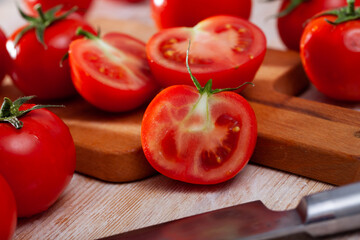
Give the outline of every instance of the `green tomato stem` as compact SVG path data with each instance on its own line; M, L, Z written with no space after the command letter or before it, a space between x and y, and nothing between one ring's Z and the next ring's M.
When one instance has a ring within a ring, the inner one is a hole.
M88 39L93 40L99 39L99 36L97 36L89 32L84 30L80 27L76 30L76 35L84 36L85 37Z
M23 122L22 122L18 119L31 111L43 108L54 107L65 107L62 105L35 105L32 107L28 109L20 111L19 108L26 102L30 100L36 96L26 96L28 97L23 97L19 98L13 102L9 98L5 97L0 109L0 122L7 122L9 123L17 129L21 129L23 126Z
M189 74L195 86L201 95L206 92L206 93L210 94L208 95L215 94L221 92L228 91L232 91L237 90L248 84L254 86L254 84L250 82L246 82L239 86L235 88L213 89L215 90L212 89L212 79L209 79L207 83L206 83L204 87L202 87L198 81L193 75L190 68L189 63L189 54L191 42L191 40L189 40L188 48L186 52L186 66Z

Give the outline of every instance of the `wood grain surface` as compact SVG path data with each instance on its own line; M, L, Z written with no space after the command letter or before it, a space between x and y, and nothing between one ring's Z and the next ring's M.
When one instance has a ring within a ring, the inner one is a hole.
M45 212L30 218L19 219L18 225L14 239L95 239L188 216L255 200L262 200L268 208L275 210L283 210L295 207L303 196L313 193L332 188L333 186L306 178L253 164L248 164L235 178L227 182L211 186L200 186L188 184L172 180L161 175L156 175L143 180L119 184L104 182L76 173L69 186L54 205ZM148 29L138 29L136 23L128 23L129 29L123 31L131 33L137 31L148 31ZM330 239L359 239L360 235L356 234L335 237ZM274 111L273 106L266 106L270 111ZM107 20L95 21L100 25ZM252 103L255 108L258 103ZM72 125L77 123L74 119ZM139 24L140 28L145 25ZM274 70L274 75L278 72Z

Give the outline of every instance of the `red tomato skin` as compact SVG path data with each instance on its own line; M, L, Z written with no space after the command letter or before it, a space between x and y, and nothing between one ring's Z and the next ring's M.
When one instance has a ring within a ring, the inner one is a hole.
M288 49L296 51L300 51L300 41L306 22L310 19L315 15L325 10L337 8L342 7L347 5L347 0L312 0L310 1L306 1L301 4L289 14L283 17L277 18L277 26L279 35L282 41ZM284 0L281 5L279 12L285 9L289 5L290 0ZM360 2L356 1L355 5L360 6Z
M75 35L77 28L81 27L86 30L95 34L95 31L77 14L71 14L68 18L54 23L45 30L44 36L44 40L47 46L47 50L37 39L34 30L29 31L23 36L14 48L14 40L17 33L21 31L21 28L14 32L7 41L7 49L11 59L9 73L15 85L26 95L35 95L40 99L57 99L66 98L75 95L76 92L71 80L70 70L68 60L63 61L63 67L60 66L60 62L63 57L68 51L70 42L80 37Z
M331 98L339 100L350 101L360 101L360 74L358 74L358 64L360 61L360 20L356 20L343 23L336 26L329 24L324 20L335 21L335 16L324 16L312 20L305 28L301 41L301 47L300 54L304 68L309 79L319 91Z
M48 110L44 109L35 110L20 118L24 125L21 129L16 129L8 123L0 123L0 129L2 133L0 137L0 172L7 181L13 191L16 200L18 217L29 217L33 215L44 211L50 207L59 197L71 180L75 170L76 158L74 142L68 128L59 117ZM26 108L30 105L23 105Z
M8 240L12 239L13 234L14 234L17 222L17 219L16 204L14 196L10 187L7 183L5 179L0 175L0 217L1 215L0 222L0 239L3 240Z
M156 109L159 106L164 106L164 102L170 102L175 109L179 109L190 102L196 102L199 96L198 90L193 87L185 85L175 85L162 90L152 101L147 108L144 115L141 128L141 140L144 153L148 161L155 170L168 177L177 180L189 183L206 185L224 182L232 178L242 170L248 162L255 148L257 136L257 125L255 113L250 105L245 99L235 92L223 92L212 95L225 103L236 103L236 105L221 105L217 107L218 110L230 113L243 124L243 128L247 130L239 134L246 133L246 137L238 141L238 146L246 146L246 149L236 151L233 156L243 156L236 159L231 159L236 162L230 168L220 169L215 169L211 170L209 176L207 172L197 176L188 174L187 170L180 171L181 168L190 169L188 165L194 159L177 159L178 163L176 168L164 167L163 160L156 158L154 153L154 149L151 149L151 142L161 143L163 139L155 139L152 129L159 128L166 134L167 129L162 129L158 119L168 122L168 116L157 114ZM188 144L190 150L192 146L197 146L197 144ZM216 172L214 177L209 177ZM170 147L168 143L166 147ZM244 123L250 123L247 125Z
M256 55L250 52L244 53L244 57L248 58L248 60L238 65L232 64L222 68L221 70L214 70L213 66L219 65L221 64L216 55L213 59L216 63L211 66L201 65L209 70L200 72L195 68L193 64L189 63L192 72L202 86L206 84L209 79L213 80L213 89L235 88L246 82L252 82L258 69L261 65L265 56L266 50L266 38L263 32L256 26L245 20L238 18L234 18L230 16L222 15L224 16L216 16L208 18L198 24L203 26L206 22L206 30L211 30L212 27L226 23L226 21L235 21L245 26L253 31L251 36L256 36L257 40L256 46L252 46L251 49L256 49ZM185 63L180 66L182 67L173 67L165 63L167 62L162 63L164 57L160 57L161 53L159 45L161 44L161 39L181 37L188 38L187 35L179 32L189 31L187 28L174 28L170 29L164 29L153 35L148 42L146 51L151 71L158 83L163 87L167 87L173 85L180 85L184 84L194 86L186 68ZM189 53L191 57L194 51L192 47ZM192 41L192 46L195 44ZM221 51L218 52L221 56ZM242 87L239 91L243 89Z
M10 60L9 57L8 53L6 49L6 43L7 39L5 35L1 29L0 30L0 84L8 71L8 65Z
M245 19L249 19L251 12L252 4L252 0L223 0L220 5L218 0L164 0L160 1L156 0L152 0L151 3L152 17L159 29L174 27L180 27L184 26L191 27L195 25L202 20L209 17L217 15L232 15L241 17Z
M132 110L142 105L151 99L156 93L159 87L153 79L149 68L148 70L148 65L145 52L145 44L139 40L127 35L119 33L107 33L102 39L109 44L118 49L122 50L122 41L128 41L144 47L140 49L135 48L131 50L130 48L124 50L127 51L131 51L136 56L138 61L142 62L143 71L147 78L145 85L137 89L131 90L112 87L96 79L93 75L89 74L88 69L84 68L76 52L82 45L91 40L81 39L71 42L69 58L71 64L72 80L75 87L82 97L90 103L100 109L111 112L122 112Z
M93 0L23 0L24 2L27 6L32 15L38 15L38 13L34 10L34 6L38 4L41 4L43 10L45 11L50 9L56 6L61 4L63 6L62 10L67 11L74 7L75 6L79 7L78 8L77 12L82 15L85 15L88 10L92 4Z

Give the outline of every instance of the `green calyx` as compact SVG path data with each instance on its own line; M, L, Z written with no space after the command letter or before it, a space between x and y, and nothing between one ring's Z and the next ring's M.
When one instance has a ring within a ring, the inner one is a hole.
M63 20L78 9L77 7L74 7L70 10L60 15L56 16L59 11L61 10L62 6L63 5L54 6L56 7L52 8L45 12L43 12L41 5L42 4L38 4L34 6L34 10L38 13L39 17L34 17L27 15L18 7L18 10L23 18L30 23L29 24L28 26L27 26L15 36L15 46L24 35L26 33L29 31L34 29L35 31L36 36L38 40L44 47L46 49L47 47L44 41L44 33L46 28L52 24L57 21Z
M188 50L187 48L186 57L186 66L192 80L194 84L198 90L201 95L205 93L209 94L207 95L215 94L220 92L229 91L233 91L239 89L248 84L254 86L254 84L250 82L246 82L239 86L240 87L232 88L216 89L212 89L212 79L211 79L206 83L204 87L202 87L198 81L193 75L190 68L189 63L189 53L191 42L192 41L189 41Z
M38 109L50 107L65 107L62 105L35 105L29 109L23 110L20 111L19 108L26 102L30 100L36 96L28 96L26 97L22 97L12 102L9 98L5 97L0 109L0 122L7 122L9 123L17 129L19 129L23 127L23 123L18 119L31 111Z
M332 10L328 11L325 12L315 16L316 17L327 15L332 15L337 16L337 19L333 22L326 19L325 19L329 24L336 25L349 21L360 19L360 8L355 9L355 0L347 0L348 5L345 7Z

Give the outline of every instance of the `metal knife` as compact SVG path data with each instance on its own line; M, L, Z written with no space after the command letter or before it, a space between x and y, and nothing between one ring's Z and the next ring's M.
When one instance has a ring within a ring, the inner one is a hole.
M236 239L249 240L273 239L301 233L305 233L313 237L320 237L330 235L360 228L360 182L357 183L335 188L331 190L318 193L304 197L296 208L288 211L274 211L270 210L260 201L251 202L217 210L169 222L107 237L101 239L105 240L203 240L232 240Z

